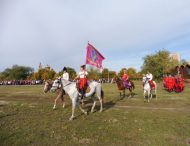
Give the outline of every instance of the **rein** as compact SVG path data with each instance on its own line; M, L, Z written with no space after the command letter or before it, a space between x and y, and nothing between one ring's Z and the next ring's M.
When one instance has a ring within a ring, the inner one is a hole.
M63 87L63 88L71 84L72 83L69 83L64 86ZM62 86L62 83L61 84Z
M59 89L62 87L63 88L71 84L72 83L69 83L63 86L63 85L61 81L61 79L59 79L60 84L59 82L60 85L61 83L61 87L60 88L58 84L58 88ZM57 87L57 86L51 86L53 87Z

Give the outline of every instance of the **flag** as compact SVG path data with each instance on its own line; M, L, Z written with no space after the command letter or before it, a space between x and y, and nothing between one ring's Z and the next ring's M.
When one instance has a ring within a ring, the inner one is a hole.
M99 53L97 49L94 48L96 47L94 47L90 44L88 42L87 49L86 60L86 64L91 64L89 65L96 66L98 68L102 68L102 62L105 58Z

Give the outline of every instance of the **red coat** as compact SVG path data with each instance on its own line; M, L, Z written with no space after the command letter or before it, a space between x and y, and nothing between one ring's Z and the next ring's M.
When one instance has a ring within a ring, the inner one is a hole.
M126 79L127 81L129 77L128 74L123 74L122 78L125 82Z
M170 89L173 89L175 85L175 78L171 77L168 77L167 83L167 87Z
M80 83L79 86L80 89L86 89L87 87L87 78L80 78L79 83Z

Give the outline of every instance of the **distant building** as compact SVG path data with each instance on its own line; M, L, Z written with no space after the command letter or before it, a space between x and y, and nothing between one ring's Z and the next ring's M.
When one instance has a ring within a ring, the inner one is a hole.
M42 69L42 65L40 61L39 68L37 69Z
M180 60L180 55L177 53L170 53L169 57L173 59L178 61L179 63L181 59Z

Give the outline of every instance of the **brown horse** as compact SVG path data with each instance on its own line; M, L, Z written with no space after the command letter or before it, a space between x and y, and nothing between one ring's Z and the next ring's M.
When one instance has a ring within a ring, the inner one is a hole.
M132 97L134 95L133 91L135 88L135 86L133 82L129 80L129 84L130 84L129 88L127 88L124 86L124 84L123 80L118 77L115 77L115 81L117 85L118 89L120 92L120 96L121 98L123 92L123 97L125 97L125 90L128 89L130 92L130 96L128 97Z

